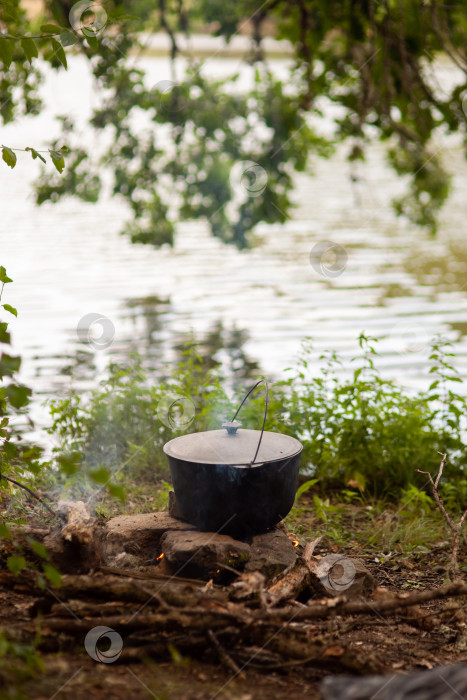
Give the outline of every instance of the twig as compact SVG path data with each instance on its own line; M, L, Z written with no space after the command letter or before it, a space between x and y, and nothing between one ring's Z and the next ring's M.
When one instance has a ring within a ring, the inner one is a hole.
M246 678L245 677L241 670L235 662L229 655L219 641L212 630L208 628L207 635L212 644L219 655L221 660L234 674L242 679Z
M4 474L0 473L0 479L2 478L15 485L25 490L36 499L43 504L48 511L57 519L61 520L57 513L55 513L49 505L33 491L28 487L15 480L10 477L5 476Z
M463 525L467 516L467 508L463 513L458 523L455 524L445 508L438 490L439 485L447 459L447 454L438 452L442 458L435 481L429 472L424 471L417 469L416 471L424 475L428 476L432 488L432 492L436 503L445 520L448 527L451 531L453 536L453 546L448 571L449 578L453 581L455 580L455 572L458 571L458 563L457 559L460 541L460 537Z

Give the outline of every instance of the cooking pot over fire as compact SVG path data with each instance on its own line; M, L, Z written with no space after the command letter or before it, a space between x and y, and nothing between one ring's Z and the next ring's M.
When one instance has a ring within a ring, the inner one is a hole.
M204 531L212 531L244 537L265 531L275 525L288 514L294 502L298 480L299 461L303 447L298 440L288 435L264 431L268 405L268 386L265 379L260 379L248 392L231 421L223 424L222 429L193 433L177 437L165 444L164 451L168 457L178 510L182 518ZM265 385L265 409L261 431L244 429L236 418L247 398L263 381Z

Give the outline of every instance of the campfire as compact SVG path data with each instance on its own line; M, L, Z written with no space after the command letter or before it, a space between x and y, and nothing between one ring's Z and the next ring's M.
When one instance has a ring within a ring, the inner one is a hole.
M459 582L430 591L396 594L377 587L376 581L360 560L320 550L321 538L303 543L281 523L265 532L237 540L226 534L203 531L167 511L115 517L100 528L84 503L68 503L60 505L64 524L44 536L52 561L64 572L61 587L40 589L34 579L23 577L19 585L35 597L33 612L42 614L41 644L57 649L103 625L117 633L122 640L121 661L127 664L145 657L164 658L175 647L179 653L219 661L234 674L254 655L255 665L269 669L297 663L316 664L323 675L330 671L354 669L367 673L384 671L384 667L355 646L347 647L342 639L337 646L333 632L326 631L326 620L337 616L382 615L442 597L467 594L467 587ZM15 587L19 580L10 574L2 574L2 582ZM28 536L25 531L24 546L28 548ZM177 503L171 494L172 511Z
M41 640L49 648L60 648L61 644L104 628L117 635L124 664L146 657L160 658L171 654L174 648L181 654L217 659L236 676L254 658L255 664L267 669L314 663L321 673L353 669L363 674L384 671L384 665L362 650L335 637L335 620L345 616L384 615L444 597L467 595L467 586L459 580L430 591L395 593L380 587L363 562L334 550L325 550L320 536L306 542L285 527L283 520L290 510L296 492L301 445L294 437L265 432L268 387L262 430L244 430L235 417L220 430L185 435L170 441L164 448L169 459L174 485L167 511L117 516L101 526L89 507L81 501L64 501L57 507L61 523L50 530L21 530L22 546L32 557L31 536L47 545L49 559L63 574L60 588L38 586L36 578L23 576L19 584L35 598L32 614L42 615ZM19 580L11 574L2 574L2 581L15 588ZM423 624L430 624L428 616L422 615Z

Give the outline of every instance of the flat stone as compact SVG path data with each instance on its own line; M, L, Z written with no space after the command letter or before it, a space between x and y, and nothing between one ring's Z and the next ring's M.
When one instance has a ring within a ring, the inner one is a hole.
M297 554L295 548L283 529L279 528L275 528L267 532L255 536L250 540L251 556L245 567L245 571L251 572L255 571L259 571L264 574L266 578L271 579L289 566L294 564L297 558Z
M174 574L178 573L182 576L193 575L201 576L219 573L223 565L232 567L236 569L243 569L251 554L250 546L246 543L221 534L191 530L179 531L167 531L161 538L161 548L165 556L164 560L171 567Z
M169 515L175 518L183 519L177 505L175 494L176 493L172 490L168 492L168 511Z
M166 531L189 530L194 526L170 516L166 511L133 515L129 516L118 516L109 520L105 525L102 531L101 544L101 555L102 563L106 565L118 565L116 558L123 553L131 554L139 558L142 565L153 563L161 551L161 538Z

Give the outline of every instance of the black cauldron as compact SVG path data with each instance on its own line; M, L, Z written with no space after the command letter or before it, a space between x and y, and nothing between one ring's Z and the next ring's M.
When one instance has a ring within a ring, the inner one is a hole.
M264 431L268 400L268 389L266 380L259 380L243 400L232 421L224 424L223 429L190 434L178 437L165 444L164 450L168 457L178 510L182 518L204 531L220 532L239 537L246 537L263 532L275 525L288 514L293 505L297 488L300 457L303 448L299 440L287 435ZM235 419L244 403L253 390L264 381L266 389L265 412L261 431L243 429Z

